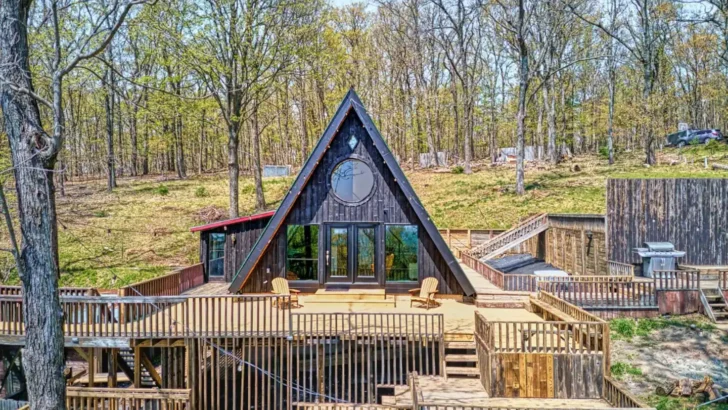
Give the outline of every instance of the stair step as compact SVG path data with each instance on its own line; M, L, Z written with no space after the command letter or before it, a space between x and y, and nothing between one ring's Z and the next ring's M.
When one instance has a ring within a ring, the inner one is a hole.
M458 367L446 366L445 371L447 375L456 375L475 376L480 376L479 368L475 367Z
M448 354L446 355L445 356L445 361L448 362L477 362L477 355L473 354Z
M712 309L716 309L725 308L727 307L726 304L722 303L711 303L709 304Z
M475 349L476 347L475 342L471 341L450 341L445 343L445 348L448 349Z

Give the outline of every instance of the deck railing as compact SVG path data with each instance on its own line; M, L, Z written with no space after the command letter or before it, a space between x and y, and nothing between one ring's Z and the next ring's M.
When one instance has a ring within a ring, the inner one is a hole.
M603 352L605 344L602 342L608 338L608 326L604 321L584 322L542 321L487 321L480 312L476 312L475 323L475 335L489 352L500 353L570 353L585 354Z
M548 214L538 214L530 217L523 221L513 228L498 235L484 243L469 250L468 253L476 257L482 257L491 255L523 237L536 231L544 229L548 226Z
M657 290L696 290L700 289L701 277L701 272L697 270L655 270L653 273L655 285Z
M634 308L657 307L656 286L654 282L614 282L605 280L590 282L567 282L543 281L539 283L540 289L577 306L589 308L606 308L623 307Z
M64 318L64 333L66 337L103 338L173 338L196 337L228 337L285 332L288 328L290 310L277 307L287 305L290 297L277 295L255 296L230 295L226 296L178 296L142 297L62 297L61 302ZM0 296L0 335L21 336L25 334L22 307L22 296Z
M474 256L466 252L462 252L461 255L462 261L468 266L480 274L494 285L504 290L504 274L498 270L491 267Z
M720 289L724 290L728 290L728 271L719 271L718 274L718 285Z
M591 322L605 322L600 318L576 306L545 291L541 291L538 295L538 300L547 304L559 310L569 316L578 321Z
M292 367L293 377L297 382L297 388L292 390L293 402L310 402L314 397L310 392L315 392L320 401L331 402L334 397L352 403L376 403L376 386L385 385L391 386L407 384L408 374L413 371L426 375L441 375L444 368L444 319L442 314L360 313L293 313L291 318L292 336L295 342L292 348ZM331 365L324 369L318 365L323 359Z
M94 288L63 287L59 288L59 296L98 296L99 292ZM4 286L0 286L0 296L6 295L9 296L17 296L22 295L22 286L6 286L2 285Z
M623 389L616 385L612 379L608 377L604 377L604 399L616 408L646 408L646 406Z
M118 296L176 296L194 287L204 284L204 272L202 263L180 269L166 275L129 285L118 290Z
M147 389L125 388L95 388L67 387L67 397L66 401L68 410L125 410L148 409L171 410L186 410L191 409L190 402L190 390L182 389Z
M608 261L608 276L629 276L634 277L635 266L631 264L628 264L615 261Z

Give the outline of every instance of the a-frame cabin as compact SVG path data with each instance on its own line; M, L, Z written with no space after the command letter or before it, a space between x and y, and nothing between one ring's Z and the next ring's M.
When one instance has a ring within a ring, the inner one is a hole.
M405 293L408 289L417 288L425 277L438 278L440 295L471 296L474 292L460 266L433 223L357 95L352 88L347 94L279 207L232 279L230 291L241 293L261 293L270 291L271 280L276 277L286 277L292 286L305 292L313 292L325 288L385 288L388 293Z

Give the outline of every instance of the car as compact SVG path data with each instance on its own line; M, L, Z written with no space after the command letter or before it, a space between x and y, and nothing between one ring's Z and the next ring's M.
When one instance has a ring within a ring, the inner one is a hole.
M702 144L706 143L710 140L716 140L720 141L723 140L723 135L719 129L704 129L700 130L690 129L667 135L667 144L681 148L695 141Z

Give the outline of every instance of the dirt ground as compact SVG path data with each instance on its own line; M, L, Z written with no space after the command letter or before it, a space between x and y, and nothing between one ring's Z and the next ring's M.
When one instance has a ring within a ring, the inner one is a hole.
M728 332L718 329L707 331L696 328L671 326L651 332L648 336L635 336L631 341L615 339L612 343L612 364L622 362L640 370L633 372L638 374L625 374L620 381L628 387L634 394L643 397L653 394L657 385L676 379L687 378L695 380L708 376L712 377L715 383L723 389L728 389Z

